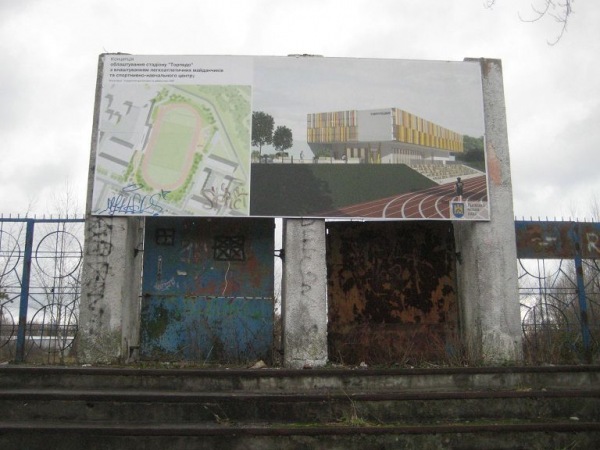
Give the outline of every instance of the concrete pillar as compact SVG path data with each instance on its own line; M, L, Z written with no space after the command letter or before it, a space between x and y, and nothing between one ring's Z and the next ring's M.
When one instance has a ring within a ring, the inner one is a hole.
M140 312L139 307L139 295L142 253L137 252L140 232L140 219L119 217L99 217L87 216L84 263L82 274L82 290L81 294L77 353L80 363L105 364L127 361L138 344Z
M491 220L487 222L455 222L456 250L458 254L457 274L463 336L470 359L484 363L515 362L522 359L522 341L518 283L516 246L508 142L501 62L497 60L471 60L481 65L482 74L489 195Z
M283 219L283 241L285 258L283 265L282 296L282 314L284 366L290 368L317 367L325 365L327 361L327 306L326 289L327 281L325 220Z
M140 304L140 289L143 253L139 251L143 241L143 219L135 217L106 217L92 216L91 209L98 136L98 130L95 125L92 132L88 181L84 254L82 277L77 353L80 363L103 364L128 361L139 346ZM98 124L103 70L103 56L99 60L99 68L97 76L94 124Z

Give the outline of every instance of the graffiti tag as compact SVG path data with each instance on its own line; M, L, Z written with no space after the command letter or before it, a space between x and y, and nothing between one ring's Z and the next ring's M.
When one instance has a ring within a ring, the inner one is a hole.
M160 204L160 200L165 199L169 191L161 190L161 193L155 193L150 195L139 192L142 188L141 186L134 184L125 187L116 195L107 199L107 204L104 210L97 211L98 214L107 214L111 215L118 214L141 214L150 213L154 216L160 215L164 209Z
M155 290L160 291L165 291L169 289L177 286L177 283L174 277L171 277L168 281L160 282L156 282L154 286Z
M207 209L214 209L219 210L223 209L242 210L246 210L248 193L241 187L237 187L231 190L226 186L223 183L220 188L216 190L214 186L210 188L202 190L203 197L208 201Z

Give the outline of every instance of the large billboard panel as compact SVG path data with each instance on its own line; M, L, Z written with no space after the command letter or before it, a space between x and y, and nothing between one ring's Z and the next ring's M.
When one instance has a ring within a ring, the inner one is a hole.
M475 61L453 62L293 56L285 57L245 56L162 56L111 54L99 57L101 81L97 114L93 188L91 210L94 215L153 215L188 216L353 218L384 220L490 220L484 145L483 105L480 64Z

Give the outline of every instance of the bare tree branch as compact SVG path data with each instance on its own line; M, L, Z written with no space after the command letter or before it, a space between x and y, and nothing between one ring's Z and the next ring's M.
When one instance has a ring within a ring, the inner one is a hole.
M560 41L567 29L567 25L571 16L573 13L573 5L576 0L537 0L541 3L541 7L534 6L534 4L531 4L531 8L533 12L533 18L524 18L519 11L518 13L519 19L523 22L533 23L539 21L545 17L551 17L560 24L560 31L554 40L546 42L550 45L555 45ZM497 0L484 0L484 4L486 8L491 9L495 4Z
M561 1L551 0L543 0L542 8L537 8L532 5L530 6L534 13L534 17L527 19L523 18L519 12L519 17L521 21L531 23L536 22L547 16L551 17L562 26L559 33L555 39L551 41L547 41L549 45L554 45L560 41L566 31L567 25L570 17L573 12L572 6L575 0L565 0Z

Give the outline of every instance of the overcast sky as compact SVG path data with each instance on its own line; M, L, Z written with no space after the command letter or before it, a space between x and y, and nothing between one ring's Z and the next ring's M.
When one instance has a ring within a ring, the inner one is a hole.
M0 191L0 213L55 213L69 190L83 212L85 203L98 55L102 53L217 55L281 55L307 53L333 57L348 57L462 61L466 57L500 58L503 64L515 211L517 217L589 217L592 200L600 197L600 61L600 1L576 0L567 32L556 46L547 45L561 30L551 16L532 24L520 20L534 17L528 0L497 0L492 10L484 7L485 0L310 0L296 1L274 0L164 1L142 0L34 0L0 1L0 6ZM530 0L534 6L546 0Z

